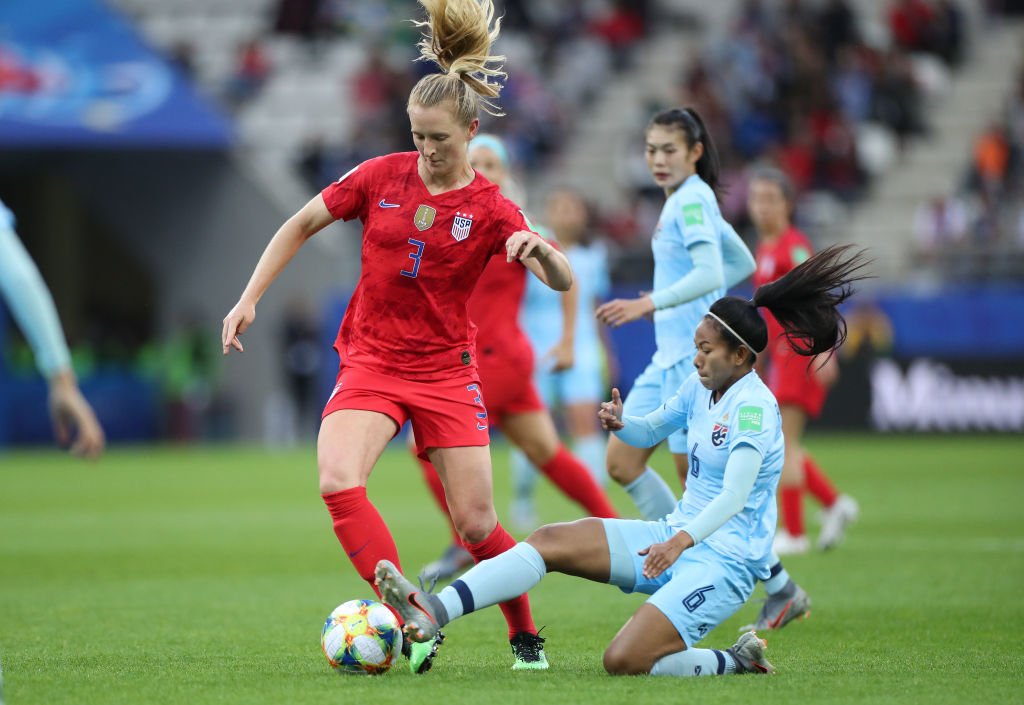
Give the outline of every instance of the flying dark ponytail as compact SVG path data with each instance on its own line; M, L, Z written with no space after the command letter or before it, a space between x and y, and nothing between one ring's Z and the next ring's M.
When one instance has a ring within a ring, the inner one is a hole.
M756 354L763 352L769 343L767 327L756 308L763 307L770 311L786 332L789 345L799 355L810 357L831 351L846 340L846 323L837 307L853 294L852 283L869 277L862 271L869 263L862 250L852 252L853 245L834 245L817 253L777 280L759 287L750 302L737 297L725 297L712 304L710 318L733 348L744 346Z
M684 133L687 146L691 149L698 142L703 145L703 153L696 165L696 170L699 177L717 194L719 189L720 169L720 161L716 147L702 119L695 109L688 107L670 109L655 114L648 125L648 129L654 125L669 126L679 129Z

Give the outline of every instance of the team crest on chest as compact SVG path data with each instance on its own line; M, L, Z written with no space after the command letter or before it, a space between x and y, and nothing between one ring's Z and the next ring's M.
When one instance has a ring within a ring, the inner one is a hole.
M460 242L466 239L469 235L473 223L472 214L456 213L453 222L451 233L455 240Z
M429 228L433 225L436 214L435 208L420 204L417 209L414 216L414 224L420 232Z
M712 446L719 447L726 441L729 430L728 426L726 425L728 421L728 416L726 416L714 424L711 435Z

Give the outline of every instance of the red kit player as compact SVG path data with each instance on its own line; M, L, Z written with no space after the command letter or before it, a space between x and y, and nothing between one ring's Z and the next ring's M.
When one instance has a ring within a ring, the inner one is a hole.
M807 420L820 415L830 385L837 375L834 359L830 358L822 368L816 360L809 366L806 360L793 353L779 324L770 314L765 314L770 342L766 351L767 365L766 382L779 403L785 440L785 460L779 488L780 526L775 538L775 551L780 554L804 553L810 546L804 528L802 497L805 488L824 506L821 532L817 542L818 548L825 550L833 547L842 539L847 525L857 518L858 505L851 497L839 493L802 446L801 440ZM754 174L750 184L748 210L758 233L754 287L776 280L809 258L812 250L809 240L791 223L793 195L789 179L779 170L765 169Z
M588 515L613 519L617 514L603 490L583 464L561 443L554 423L533 382L533 351L529 340L519 326L519 314L526 287L528 271L522 266L506 264L504 256L491 259L469 302L469 316L478 328L477 346L479 354L480 376L491 425L499 427L512 443L523 450L529 460L567 496L581 505ZM469 146L469 160L476 170L503 189L508 179L506 148L499 139L490 135L478 135ZM423 580L448 579L467 566L472 560L463 547L458 531L454 531L452 543L441 558L424 568L421 574ZM446 509L444 489L430 461L419 456L425 479L440 506ZM568 294L570 309L575 310L575 299Z
M498 522L493 505L487 412L484 406L467 300L492 257L501 253L510 267L524 266L554 289L569 290L573 277L566 257L530 230L521 210L469 166L466 147L479 129L479 108L495 114L502 73L489 49L498 32L490 0L420 0L428 14L420 58L435 62L443 72L422 77L412 91L407 105L416 152L392 154L366 161L325 189L283 225L270 241L238 302L225 318L222 335L223 351L243 350L239 338L254 321L256 303L306 240L335 220L357 218L363 223L362 272L334 344L341 361L336 386L324 410L317 448L320 492L333 520L335 534L359 574L376 590L373 570L380 560L399 561L393 536L366 494L367 479L386 446L407 419L412 421L419 453L429 458L441 477L454 524L477 561L498 555L516 544ZM504 603L515 634L512 644L518 668L542 668L548 665L524 595ZM418 673L429 667L437 641L409 660Z

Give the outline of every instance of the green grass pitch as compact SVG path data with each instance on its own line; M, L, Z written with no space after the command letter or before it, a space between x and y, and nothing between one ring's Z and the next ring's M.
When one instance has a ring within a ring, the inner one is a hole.
M328 611L344 600L371 595L338 547L317 492L313 449L275 453L253 448L115 449L93 466L52 451L0 455L0 645L6 705L73 703L445 703L785 703L1024 703L1024 661L1020 639L1024 629L1024 438L946 437L812 436L808 444L824 468L861 503L862 517L838 551L786 559L788 570L813 595L813 617L769 636L769 655L780 671L776 677L678 679L612 678L601 671L601 650L642 600L609 587L551 575L530 595L538 625L546 625L549 672L515 674L500 611L488 609L448 627L448 639L432 673L415 678L403 662L384 677L339 677L329 668L319 648L319 631ZM447 535L407 454L390 450L370 480L370 494L395 533L404 564L413 573L444 546ZM705 639L705 646L726 648L759 607L754 600ZM538 500L545 521L576 518L575 508L542 484ZM509 497L505 448L495 446L495 482L499 514L505 514ZM616 487L611 494L623 513L633 516L626 494Z

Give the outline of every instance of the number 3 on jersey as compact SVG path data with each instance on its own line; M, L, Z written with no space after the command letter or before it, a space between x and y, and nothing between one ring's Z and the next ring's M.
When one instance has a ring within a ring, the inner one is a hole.
M413 238L409 238L408 243L416 247L416 251L408 254L408 257L413 260L412 271L400 270L401 275L411 278L417 278L422 256L425 246L425 242L417 240Z

